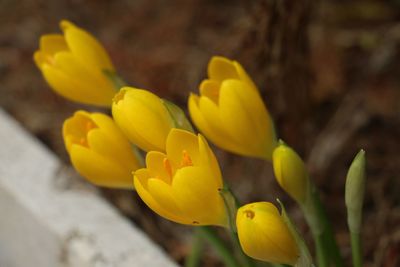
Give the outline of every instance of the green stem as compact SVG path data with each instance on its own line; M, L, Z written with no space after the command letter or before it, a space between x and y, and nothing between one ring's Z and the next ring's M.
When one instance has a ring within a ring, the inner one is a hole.
M341 254L334 236L331 223L325 210L320 200L319 195L315 188L313 191L313 199L316 207L317 213L323 225L323 232L322 232L324 244L324 249L329 255L329 259L334 263L336 267L343 267L344 263Z
M313 236L313 237L315 241L316 251L316 256L318 264L318 267L327 267L329 266L328 259L328 255L325 254L326 252L324 248L324 239L322 234L317 234Z
M330 263L334 263L335 267L343 267L344 265L341 255L334 236L331 224L329 220L326 212L320 200L318 190L313 186L311 186L309 198L306 201L301 207L302 207L304 214L312 232L315 241L318 266L321 267L329 266Z
M224 243L216 234L210 227L202 226L204 227L199 227L198 230L203 238L206 239L215 250L215 252L219 255L221 259L227 267L242 267L236 260L235 258L229 250L225 245Z
M204 241L202 238L202 233L199 229L195 229L195 234L194 232L191 250L189 255L186 257L184 266L187 267L199 267L201 258L201 256L204 246Z
M352 251L353 267L362 267L362 253L361 242L361 238L359 233L351 233L351 247Z

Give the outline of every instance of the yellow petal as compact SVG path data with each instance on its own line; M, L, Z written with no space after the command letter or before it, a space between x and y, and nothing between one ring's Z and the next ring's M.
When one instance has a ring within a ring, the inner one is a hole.
M48 34L50 35L45 35L40 38L40 50L36 51L34 54L34 60L37 66L37 67L41 69L42 65L46 63L49 64L54 64L54 56L57 52L64 51L68 51L68 48L65 41L63 36L58 34Z
M52 56L53 56L57 53L63 51L68 51L69 49L63 35L59 34L49 34L41 36L40 41L40 51L41 51L47 55Z
M223 128L222 122L220 116L220 111L218 105L217 105L207 97L199 97L198 107L205 120L206 120L213 131L217 133L225 138L230 138L225 132Z
M309 186L308 184L309 182L307 172L304 163L297 153L289 147L285 145L280 145L273 151L273 167L276 179L282 188L293 198L298 202L302 203L305 201Z
M137 132L142 136L150 143L157 147L161 151L165 150L165 144L166 138L172 125L172 121L167 110L159 98L155 95L145 90L134 89L128 93L125 99L125 110L126 114L137 128Z
M212 138L216 137L214 131L213 133L211 129L208 122L205 119L199 108L199 96L191 93L188 100L188 109L192 120L198 129L205 134L208 138Z
M216 180L212 177L212 173L205 169L200 167L185 167L177 171L174 177L172 184L174 195L179 206L185 216L191 219L193 224L200 225L225 225L226 221L226 217L225 210L222 198L219 193L219 188L214 186Z
M150 173L151 177L157 177L162 180L167 184L171 184L173 172L173 166L170 165L173 163L169 162L166 164L170 164L169 168L170 166L171 168L169 173L169 171L166 167L164 162L167 160L167 156L163 153L156 151L151 151L146 154L146 164L147 168Z
M112 100L103 98L101 99L94 98L92 94L78 82L73 79L73 77L69 77L64 73L57 69L45 63L42 67L42 72L44 77L48 83L56 92L64 97L73 101L89 104L101 106L109 106Z
M298 250L295 241L276 208L271 203L265 202L259 202L246 205L240 208L237 213L237 226L240 243L245 253L254 258L265 261L276 263L283 263L291 265L296 263L298 256Z
M110 116L100 113L90 113L90 117L97 126L111 139L111 138L118 142L121 147L126 147L126 143L130 145L127 139L123 134L114 121Z
M183 151L186 151L190 157L194 165L199 165L199 147L198 140L197 136L190 132L184 130L173 128L170 132L167 138L166 143L166 149L168 157L173 162L178 165L182 161Z
M228 80L222 83L221 95L224 94L224 97L221 96L221 106L225 103L229 96L232 103L236 103L236 107L242 107L242 114L248 119L246 119L253 135L253 139L249 140L255 147L254 151L261 157L271 159L272 157L272 151L276 145L276 138L272 120L259 94L256 90L252 90L248 84L238 81ZM223 112L223 108L221 107L221 113Z
M239 77L233 62L226 58L218 56L214 56L210 61L208 67L208 76L211 80L215 80L221 82L226 79L239 79Z
M133 188L133 184L132 180L131 171L127 169L122 166L117 162L112 159L104 157L85 147L77 145L72 145L70 152L70 157L73 165L78 172L84 177L92 183L101 186L120 188Z
M148 169L146 168L141 168L132 173L134 177L134 179L137 179L140 184L143 188L143 189L147 191L148 189L148 185L147 187L148 182L148 178L149 180L151 177L151 175Z
M220 99L219 108L220 112L221 120L226 131L232 133L232 138L234 138L236 142L242 142L246 146L250 145L249 149L254 149L254 146L259 145L259 141L257 144L254 144L254 122L252 122L252 119L247 112L246 107L238 95L236 87L240 87L243 86L243 83L237 80L226 80L221 84Z
M226 150L237 153L246 155L242 146L232 137L236 132L229 132L223 127L223 123L221 119L220 112L219 108L207 97L199 97L197 105L193 102L189 102L189 110L193 120L202 133L214 143L220 147Z
M239 79L248 84L252 90L258 92L257 86L254 84L253 80L249 77L247 73L241 65L241 64L235 61L233 61L233 63L235 67L239 77Z
M73 116L65 120L63 124L63 128L62 131L67 151L70 152L71 147L74 139L68 137L86 138L86 134L85 127L86 123L90 120L90 114L82 110L78 110L80 111L75 112Z
M154 178L150 178L147 182L147 190L154 200L158 203L167 211L172 214L174 214L180 217L182 216L182 212L177 204L175 197L172 191L172 187L163 181L159 179Z
M59 25L61 29L61 30L65 31L67 28L78 27L75 24L65 19L64 19L60 21Z
M200 97L198 104L199 109L204 118L207 122L212 132L217 133L216 136L217 135L220 141L228 145L235 143L235 140L233 140L231 134L227 132L227 129L225 129L222 120L220 113L220 108L213 102L207 97Z
M198 136L199 148L199 152L201 159L201 166L207 167L209 166L211 170L213 179L216 188L223 188L223 182L221 173L218 162L213 152L209 146L206 140L203 136L199 134Z
M76 58L91 68L102 70L107 70L114 71L114 68L109 57L107 53L103 47L91 34L67 21L61 21L61 27L64 32L65 39L67 43L69 48Z
M237 80L227 80L222 83L220 95L220 115L224 128L231 134L234 139L241 147L245 155L263 158L271 158L272 150L276 144L272 123L267 115L266 110L262 110L262 103L255 92L249 89L247 85Z
M147 169L141 169L137 171L136 171L134 175L134 184L135 188L141 199L145 202L147 206L159 215L172 221L173 221L184 224L190 224L188 221L181 217L168 211L157 202L153 197L147 190L147 186L148 174Z
M116 135L110 134L103 130L105 124L113 125L110 117L99 113L93 114L83 111L76 111L74 115L66 120L63 125L63 136L66 147L70 155L73 164L80 174L93 183L104 186L120 188L133 188L133 182L131 176L131 172L137 169L140 166L138 160L132 151L131 146L127 140L120 133ZM92 119L95 117L96 121Z
M54 58L55 66L67 75L76 81L80 83L82 88L88 92L95 101L111 103L113 97L115 93L114 87L110 81L101 73L97 73L96 70L91 69L81 63L72 53L68 52L58 52Z
M132 173L132 172L139 168L139 162L135 157L129 143L126 143L125 147L121 146L115 138L109 138L101 129L97 128L97 129L90 130L87 136L88 143L91 150L105 157L112 158L113 161L117 161L120 165L124 166L128 171L128 173Z
M218 82L214 80L204 80L200 85L199 87L201 96L205 96L212 100L214 103L218 105L219 95L220 86L220 82Z
M134 89L129 87L125 87L114 97L113 112L113 116L120 128L124 129L125 132L130 140L146 151L154 150L159 151L165 151L165 146L166 138L170 130L173 126L173 122L167 110L163 104L160 98L146 90L138 89Z
M112 109L112 113L114 120L118 126L127 138L134 144L140 148L146 151L154 150L154 146L146 141L144 138L137 133L135 128L132 124L129 119L126 115L124 111L124 104L121 102L117 103L113 101Z
M218 113L216 114L212 112L218 112L215 105L210 109L207 108L209 103L202 104L202 107L205 114L200 109L199 105L200 99L197 95L191 94L189 98L188 105L189 112L192 119L195 124L200 131L209 139L215 144L227 150L234 152L241 151L230 138L225 133L223 129L216 128L212 125L218 125L220 122ZM202 102L210 102L212 101L202 100Z
M42 65L46 63L47 63L46 57L44 53L38 50L39 51L35 51L33 58L36 65L40 70L42 66Z

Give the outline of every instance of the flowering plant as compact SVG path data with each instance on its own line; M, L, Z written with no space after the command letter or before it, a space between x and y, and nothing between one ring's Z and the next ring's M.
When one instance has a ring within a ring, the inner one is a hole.
M61 21L62 34L43 35L40 41L40 48L34 55L34 60L48 83L57 93L69 99L80 103L111 107L112 118L104 114L79 111L65 121L63 128L64 142L72 163L78 172L90 182L105 187L134 189L147 206L159 215L174 222L198 227L196 234L210 242L228 267L250 267L262 265L259 261L301 267L315 266L305 243L280 202L281 212L274 204L267 202L258 202L242 205L224 180L217 158L208 144L207 139L222 149L244 156L263 159L271 163L278 183L287 194L297 202L307 221L315 242L317 266L343 266L342 258L333 234L332 227L320 200L317 187L313 184L304 162L296 152L282 141L278 141L273 121L254 82L239 63L223 57L213 57L208 64L208 78L199 85L200 95L190 94L188 101L189 113L195 125L201 133L196 133L181 108L147 90L127 86L117 74L106 51L92 35L68 21ZM362 150L356 157L349 170L346 183L346 202L353 254L354 267L360 267L362 263L360 235L361 216L365 179L365 154ZM236 251L231 251L209 226L218 226L228 230ZM187 266L197 266L193 260L189 260Z

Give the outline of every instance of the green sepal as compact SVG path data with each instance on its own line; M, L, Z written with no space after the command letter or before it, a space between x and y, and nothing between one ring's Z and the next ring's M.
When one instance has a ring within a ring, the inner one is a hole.
M238 207L238 204L236 199L230 190L225 184L223 188L219 190L219 192L223 199L225 206L226 211L228 215L228 221L230 229L235 235L237 233L236 220L236 215Z
M278 199L277 198L277 202L280 204L281 208L281 214L283 219L291 233L294 238L300 253L299 257L294 267L314 267L313 261L308 248L306 244L287 214L284 206L282 202Z
M103 74L110 80L114 87L117 92L123 87L128 85L127 84L115 71L112 71L104 69L103 71L102 69Z
M164 105L167 109L170 115L174 122L176 128L183 129L189 131L193 133L194 131L192 126L183 110L178 106L173 103L172 102L165 99L162 99Z

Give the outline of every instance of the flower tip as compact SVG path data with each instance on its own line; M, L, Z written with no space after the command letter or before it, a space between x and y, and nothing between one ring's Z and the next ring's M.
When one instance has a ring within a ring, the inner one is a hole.
M230 63L234 62L229 59L225 57L221 56L217 56L219 55L215 56L212 56L211 61L210 59L210 64L212 64L222 62L232 64Z
M231 65L233 64L233 61L225 57L221 56L213 56L210 60L208 65L208 69L210 70L214 68L219 68L220 66Z
M64 19L60 21L60 27L63 31L70 27L75 27L75 25L71 22L68 20Z
M196 94L191 92L189 95L188 102L189 108L190 106L190 105L194 104L198 105L199 101L199 95Z
M286 146L286 143L281 139L279 139L278 142L278 146Z
M353 161L354 162L359 162L359 165L360 163L363 167L364 166L363 168L365 168L365 155L365 153L366 155L365 150L361 149L360 150L355 157Z
M199 141L204 142L202 143L206 143L207 142L205 138L202 134L198 133L197 136Z

